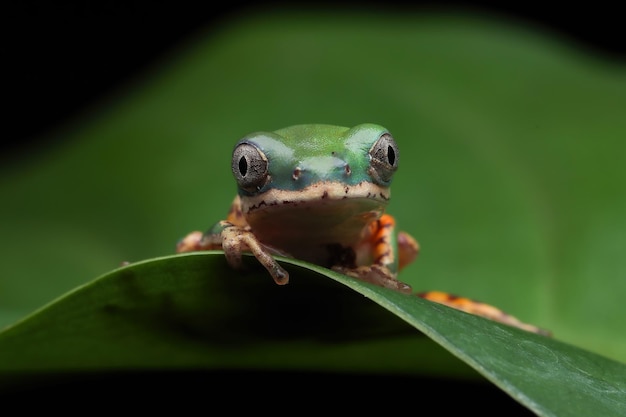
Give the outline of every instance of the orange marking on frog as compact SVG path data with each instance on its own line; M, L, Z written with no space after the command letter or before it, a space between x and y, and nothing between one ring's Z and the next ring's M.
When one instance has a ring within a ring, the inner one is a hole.
M393 230L395 226L395 220L391 215L385 214L379 219L371 223L369 227L370 229L370 241L373 245L372 256L373 254L374 263L382 265L388 265L393 263L394 257L392 250L391 241Z

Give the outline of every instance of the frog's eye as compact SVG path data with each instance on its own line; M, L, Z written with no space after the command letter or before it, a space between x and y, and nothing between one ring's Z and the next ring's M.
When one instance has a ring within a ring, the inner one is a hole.
M262 188L266 183L269 177L268 172L268 160L264 153L255 146L249 143L244 142L236 146L233 152L232 163L232 171L240 188L252 193Z
M394 173L398 167L399 156L397 144L393 138L389 133L384 133L374 144L369 151L370 159L370 166L368 172L375 182L382 185L388 185Z

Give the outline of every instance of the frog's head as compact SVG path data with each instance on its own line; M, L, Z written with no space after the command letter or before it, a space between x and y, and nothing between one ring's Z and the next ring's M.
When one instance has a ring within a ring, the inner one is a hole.
M246 216L265 218L271 214L303 216L310 214L316 218L331 217L373 217L381 215L390 197L389 187L394 173L398 169L399 155L397 145L389 132L383 127L372 124L364 124L351 128L318 124L294 126L272 132L257 132L246 136L237 143L233 152L232 170L237 182L243 211Z
M232 170L238 184L239 192L242 197L252 197L261 195L273 190L299 193L314 184L329 183L339 185L342 190L347 186L353 186L364 183L369 184L378 192L388 189L393 175L398 167L399 156L397 146L393 138L385 128L371 124L363 124L353 128L325 125L299 125L272 132L257 132L246 136L237 143L233 152Z

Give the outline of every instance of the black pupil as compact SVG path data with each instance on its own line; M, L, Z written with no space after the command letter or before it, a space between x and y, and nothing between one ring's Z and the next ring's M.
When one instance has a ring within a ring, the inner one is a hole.
M390 165L394 165L395 159L395 154L394 150L392 146L388 146L388 158Z
M239 161L239 168L241 175L245 177L247 173L248 166L246 158L242 156Z

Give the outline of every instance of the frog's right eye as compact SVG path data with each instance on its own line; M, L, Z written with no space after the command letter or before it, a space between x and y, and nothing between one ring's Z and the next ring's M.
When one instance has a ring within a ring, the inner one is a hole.
M237 145L233 151L232 162L232 171L240 188L251 193L259 191L267 182L269 178L268 169L268 161L266 155L254 145L250 143L243 142Z

